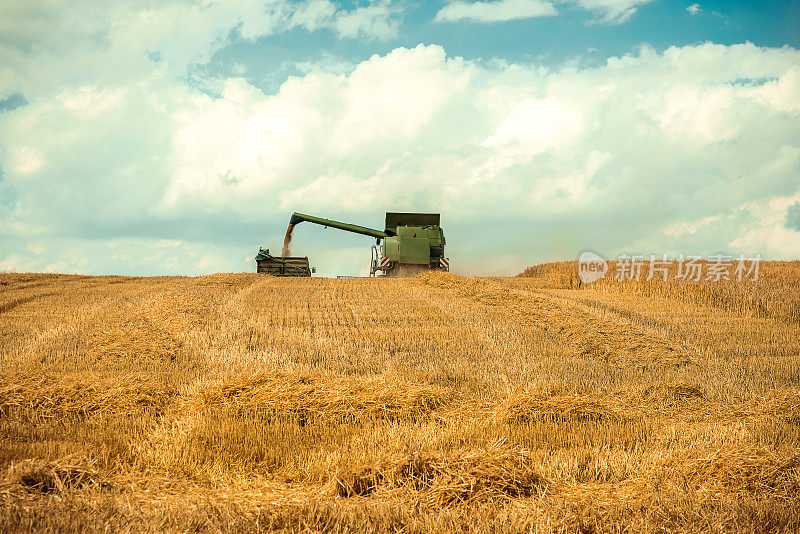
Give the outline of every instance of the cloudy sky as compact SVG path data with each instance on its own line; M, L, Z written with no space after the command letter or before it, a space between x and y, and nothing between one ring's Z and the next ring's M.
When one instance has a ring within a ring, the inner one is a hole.
M236 1L129 0L125 2L6 0L0 2L0 270L106 274L201 274L220 271L252 271L258 246L279 248L291 212L298 211L381 228L385 211L440 211L454 271L464 274L513 274L538 261L573 258L588 248L610 257L620 254L756 254L777 260L800 256L800 1L551 0L421 1L240 0ZM295 230L294 253L307 256L323 275L362 273L369 262L371 239L305 223Z

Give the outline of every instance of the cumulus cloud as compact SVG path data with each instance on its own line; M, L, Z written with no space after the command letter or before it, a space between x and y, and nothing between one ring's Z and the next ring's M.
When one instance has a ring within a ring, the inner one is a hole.
M539 17L553 16L559 14L552 3L546 0L502 0L467 2L458 0L448 4L438 11L434 20L438 22L451 22L463 20L488 23Z
M687 11L692 15L696 15L702 12L702 9L699 4L695 3L687 7L686 10Z
M403 12L401 8L394 6L389 1L384 1L364 7L359 7L351 11L338 11L329 24L340 37L354 38L358 37L373 38L384 40L397 36L400 23L399 15Z
M740 207L740 211L750 218L750 223L744 228L744 232L733 241L733 247L754 249L759 248L770 250L775 255L786 258L795 259L800 248L800 231L796 228L791 228L789 224L795 212L794 206L800 202L800 191L792 195L775 197L763 200L747 202ZM795 165L799 160L800 150L795 150Z
M664 234L668 236L680 236L686 234L693 234L702 228L718 221L721 219L721 215L715 215L692 221L679 221L672 224L664 229Z
M567 0L583 8L594 12L600 17L597 21L613 24L619 24L628 20L637 12L638 6L652 2L653 0Z
M297 28L313 31L327 29L341 38L386 39L396 36L402 17L402 8L384 0L350 10L343 9L329 0L244 0L237 2L211 1L202 3L178 0L156 3L140 0L127 2L65 1L32 0L24 3L0 3L0 95L20 92L30 101L42 93L66 86L94 83L105 85L137 83L142 77L161 78L185 75L187 64L207 62L213 53L230 42L233 32L247 41Z
M787 208L786 225L788 228L793 230L800 231L800 202L797 202Z
M791 225L800 197L800 113L799 52L790 48L760 48L750 44L727 46L708 43L657 52L648 46L594 68L545 69L538 65L478 63L448 56L439 45L400 49L362 61L346 72L307 65L308 74L287 79L275 93L267 93L238 77L225 80L218 95L209 96L171 77L151 73L132 85L100 80L65 87L0 115L2 185L16 190L15 202L0 203L0 268L102 272L197 272L250 269L257 245L279 246L290 212L299 210L378 228L384 210L441 211L456 272L513 272L536 260L575 256L586 247L606 253L757 253L770 258L796 255L799 232ZM369 239L307 225L296 230L295 251L310 256L322 274L357 273L369 259Z
M308 0L307 2L299 4L286 20L288 28L302 27L312 31L324 28L333 30L339 37L377 39L385 40L396 36L399 28L402 9L386 0L348 10L339 9L337 5L329 0Z
M464 20L474 22L489 23L539 17L546 17L558 15L558 11L553 2L549 0L494 0L467 2L469 1L456 0L444 6L435 16L434 22L452 22ZM655 0L557 0L563 3L570 3L587 10L591 11L597 15L596 21L611 24L619 24L626 21L636 13L638 6Z

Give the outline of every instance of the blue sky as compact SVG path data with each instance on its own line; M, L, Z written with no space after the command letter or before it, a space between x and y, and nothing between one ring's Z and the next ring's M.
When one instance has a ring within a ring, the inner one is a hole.
M0 7L0 270L138 274L190 274L251 270L258 246L278 247L291 211L297 210L378 227L386 210L441 211L454 271L465 274L513 274L536 262L575 257L586 248L606 254L756 254L775 259L797 258L800 241L800 2L679 2L664 0L489 0L482 2L362 2L300 1L172 2L5 2ZM308 225L297 229L295 253L309 256L323 275L362 273L369 259L369 239Z
M402 25L396 34L383 39L339 39L332 30L309 31L300 29L253 40L241 39L234 31L230 44L218 50L207 64L201 66L202 73L219 76L243 75L252 83L266 90L274 90L290 75L303 75L303 71L296 66L297 62L314 62L322 56L355 63L367 59L374 54L385 54L398 47L413 47L419 44L439 44L451 55L473 60L502 59L509 62L527 62L557 67L569 63L582 66L602 64L608 57L624 55L645 42L658 50L674 46L699 44L708 41L723 44L750 42L767 47L800 46L800 2L705 2L695 12L686 11L692 2L654 1L635 6L636 12L624 22L604 23L598 12L567 3L557 5L558 16L534 17L487 23L467 19L451 22L436 22L436 16L446 2L410 2L402 4ZM341 7L351 9L358 4L347 2Z

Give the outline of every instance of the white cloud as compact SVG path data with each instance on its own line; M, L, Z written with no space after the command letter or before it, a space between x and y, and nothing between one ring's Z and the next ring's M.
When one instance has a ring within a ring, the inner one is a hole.
M207 96L170 77L152 73L133 84L92 82L64 88L0 116L4 181L19 191L18 209L0 212L0 230L5 240L0 265L9 268L141 272L160 266L172 273L252 269L251 262L241 262L260 245L278 246L290 212L297 210L379 227L384 210L442 211L454 268L480 272L480 255L518 256L520 269L530 262L591 247L610 255L619 248L646 253L739 252L785 257L796 255L796 231L784 227L787 210L800 195L800 87L798 71L800 52L790 48L703 44L656 51L647 47L593 68L544 69L536 65L480 64L448 57L440 46L421 46L372 57L346 72L322 73L310 66L308 75L290 78L272 95L238 78L227 79L218 98ZM367 261L355 254L338 254L369 240L311 227L298 229L297 251L310 256L322 273L355 272ZM38 254L27 248L32 236L52 254Z
M782 74L777 78L753 89L753 96L760 99L768 105L773 111L781 111L790 113L800 111L800 68L795 67Z
M68 89L57 95L57 100L61 102L66 110L73 112L78 112L85 117L93 117L121 104L125 96L125 91L119 88L109 90L88 86L73 90Z
M228 43L231 32L235 30L243 39L252 40L297 27L310 31L329 29L342 38L389 39L397 34L403 9L385 0L351 10L341 9L329 0L245 0L234 2L214 0L199 3L186 0L171 0L154 4L143 0L116 3L87 0L65 1L32 0L24 3L0 3L0 94L20 91L30 100L55 88L73 85L78 79L82 85L99 84L103 86L136 83L142 78L163 78L184 75L187 64L207 62L213 53Z
M487 147L501 147L515 156L514 162L525 162L540 153L570 145L585 130L584 118L579 110L565 104L556 97L548 98L527 98L518 102L483 145Z
M539 17L553 16L558 14L557 10L549 0L501 0L468 2L457 0L448 4L438 11L435 17L434 22L452 22L462 20L489 23Z
M664 234L671 237L680 236L686 234L695 234L700 229L718 221L721 219L721 215L716 215L689 222L682 221L673 223L664 229Z
M655 104L657 111L652 111L652 115L660 124L663 130L683 139L685 143L705 145L720 141L732 139L740 133L741 123L733 113L739 103L737 97L735 88L728 85L721 85L712 89L705 88L694 85L672 86L660 96L659 101Z
M323 28L332 29L340 37L352 38L363 37L369 39L388 39L396 36L399 28L402 9L385 0L365 6L357 7L350 11L339 9L337 5L329 0L310 0L297 6L296 10L288 17L288 28L303 27L311 31Z
M360 37L381 39L385 40L397 36L400 23L399 14L403 11L386 0L364 7L359 7L351 11L338 11L332 19L332 27L340 37L356 38Z
M632 17L637 11L637 7L655 0L566 0L574 3L583 8L594 12L600 15L602 22L613 24L618 24L626 21Z
M33 174L42 169L45 163L38 150L30 146L22 146L13 147L9 152L8 163L8 167L10 171L21 176L25 176Z
M732 241L729 246L739 249L766 251L769 256L797 259L800 248L800 231L786 227L786 216L790 206L800 202L800 190L796 194L789 196L772 198L765 201L747 203L740 208L754 217L754 221L743 234ZM800 157L800 149L796 155Z
M558 11L554 4L558 2L575 4L581 8L594 12L598 17L595 21L611 24L619 24L628 20L637 12L637 7L655 0L559 0L555 2L550 0L498 0L476 1L472 2L460 0L456 0L449 3L439 10L434 19L435 22L453 22L463 20L486 23L541 17L545 17L558 15Z
M703 11L699 4L695 3L686 8L686 12L687 11L692 15L696 15L702 12Z

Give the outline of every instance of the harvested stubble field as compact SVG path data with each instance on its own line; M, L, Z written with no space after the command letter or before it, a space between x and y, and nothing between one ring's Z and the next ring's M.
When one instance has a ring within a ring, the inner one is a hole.
M515 278L472 279L434 272L407 279L282 279L253 274L225 274L194 278L143 278L0 274L0 527L4 530L285 530L289 531L796 532L800 524L800 263L764 263L757 283L602 282L576 288L574 263L540 265Z

